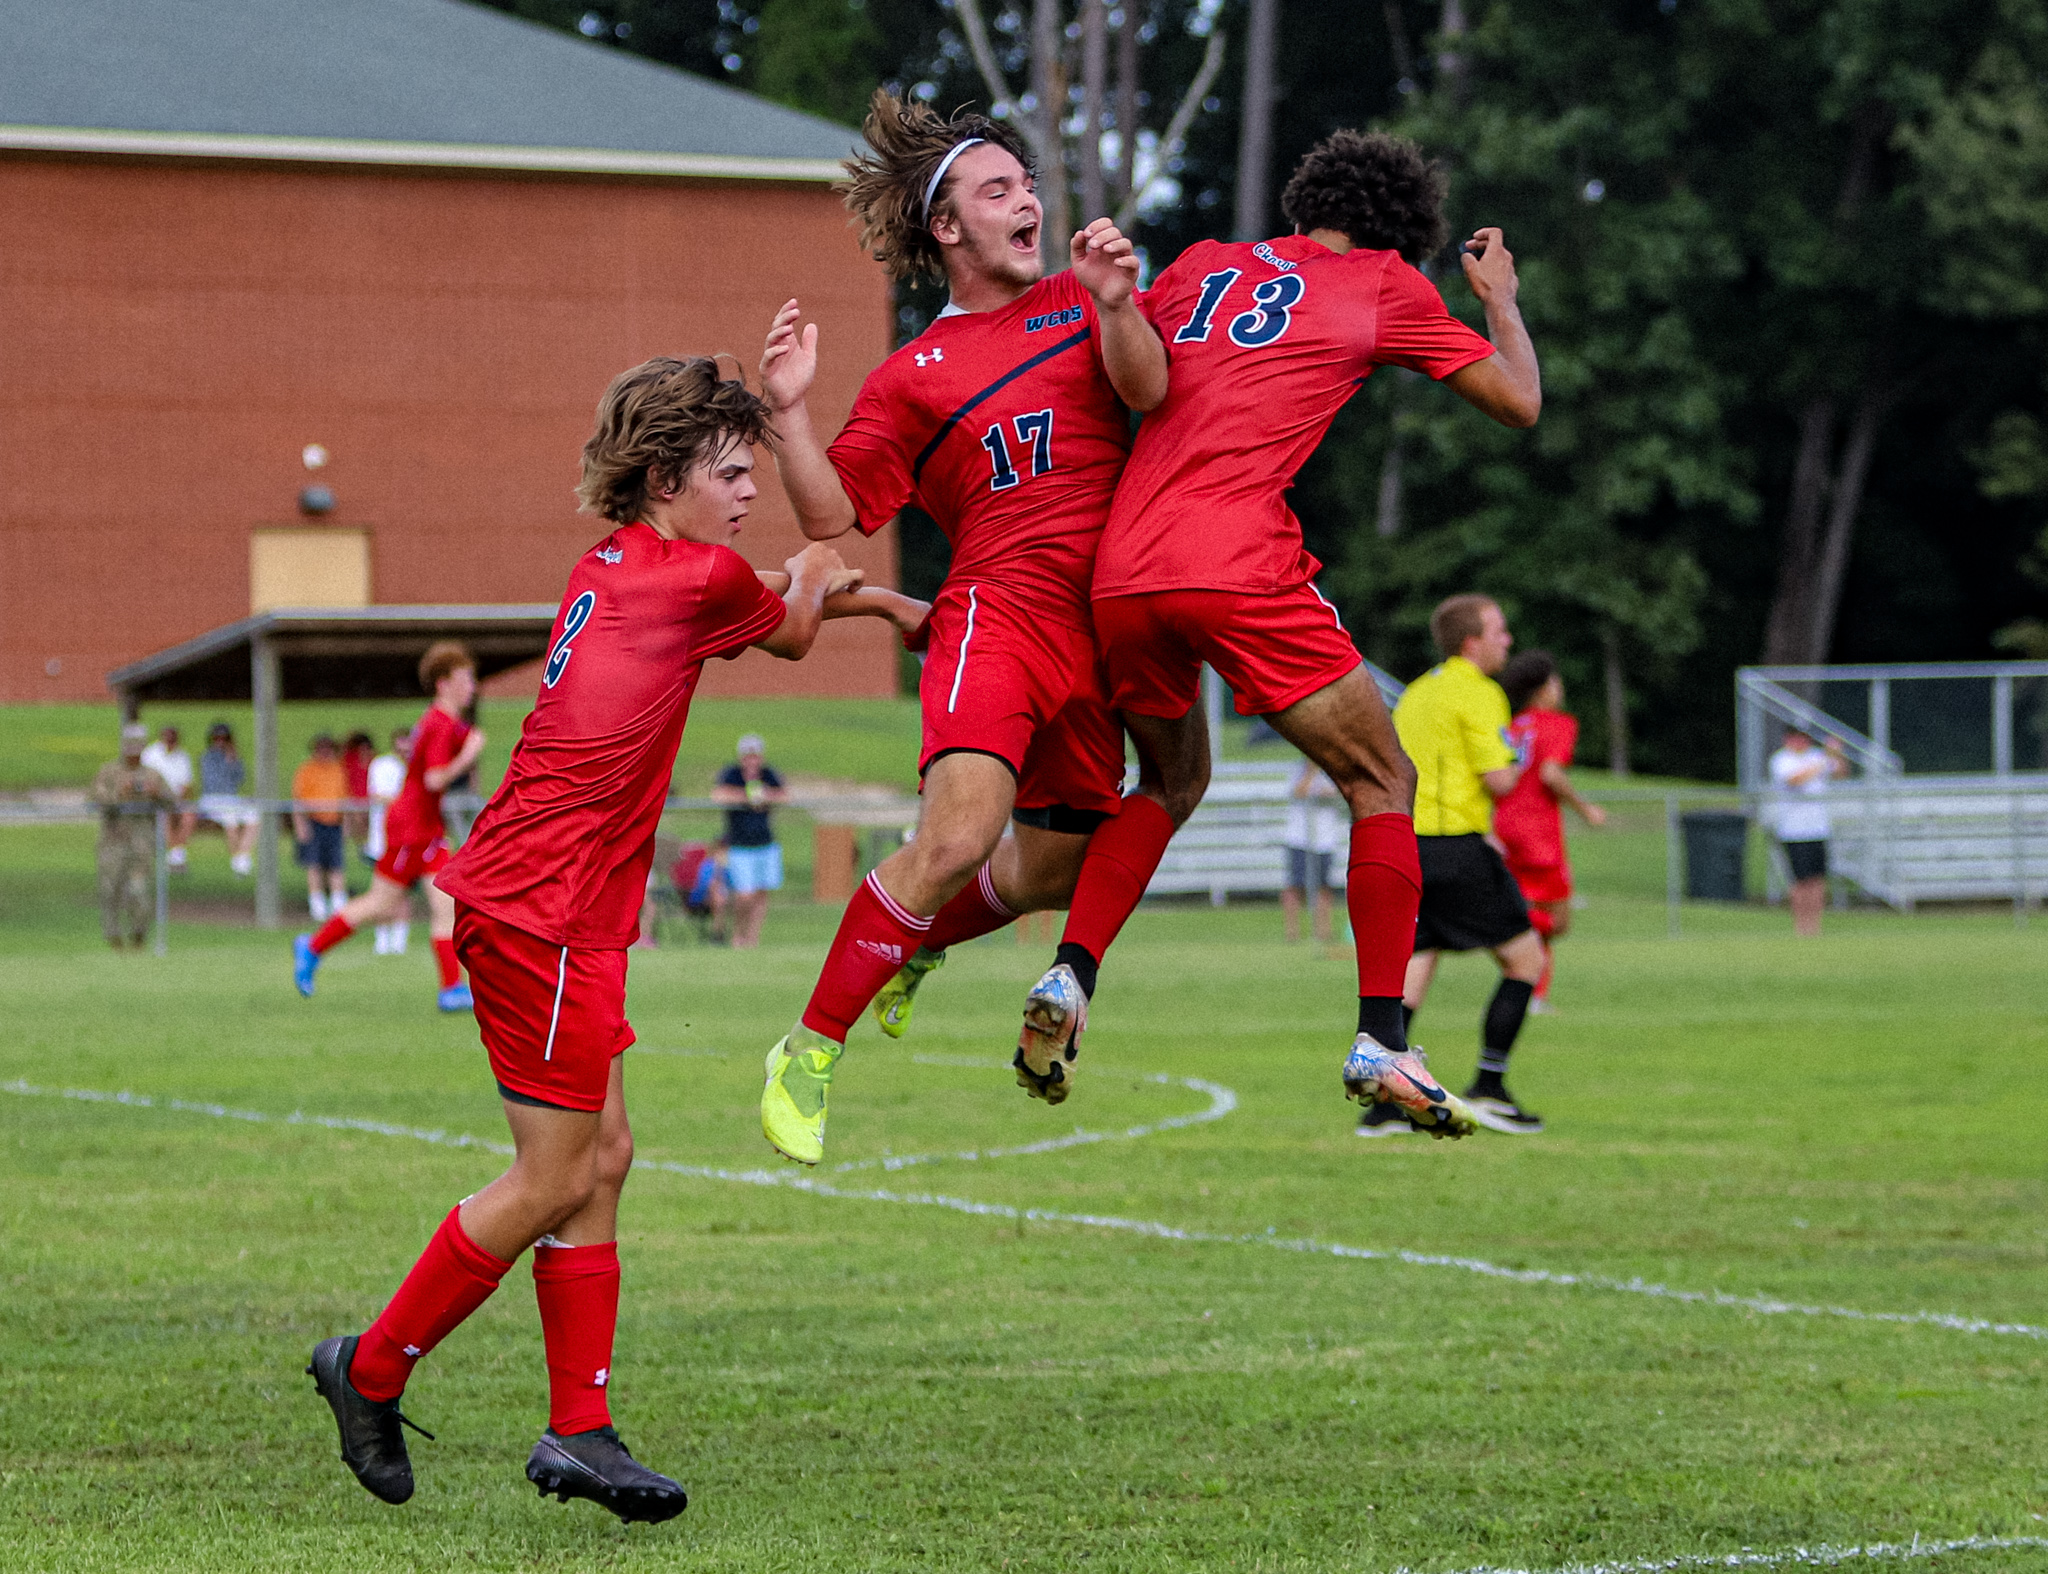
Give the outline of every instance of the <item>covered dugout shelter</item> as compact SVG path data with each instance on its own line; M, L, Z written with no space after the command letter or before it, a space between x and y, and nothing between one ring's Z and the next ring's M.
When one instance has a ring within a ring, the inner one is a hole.
M252 701L254 795L263 808L256 869L256 915L259 926L274 929L280 922L278 705L286 699L419 699L417 662L436 639L460 639L476 655L480 679L534 660L544 653L557 608L551 604L275 608L224 626L111 672L106 679L128 719L149 701Z

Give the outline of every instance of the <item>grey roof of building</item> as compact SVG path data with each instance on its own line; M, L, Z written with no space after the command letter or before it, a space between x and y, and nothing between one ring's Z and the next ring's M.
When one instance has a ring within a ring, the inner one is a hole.
M105 143L107 151L229 152L245 141L254 156L286 156L294 143L437 145L470 149L601 150L637 156L648 171L688 172L688 158L732 161L737 174L749 163L802 162L816 175L859 143L854 131L706 79L460 0L0 0L0 130L64 128L143 135ZM11 136L0 145L94 148L94 140Z

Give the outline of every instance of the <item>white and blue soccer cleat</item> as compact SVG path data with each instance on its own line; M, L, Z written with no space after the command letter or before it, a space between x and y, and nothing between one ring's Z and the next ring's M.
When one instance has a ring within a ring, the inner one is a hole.
M1071 966L1061 963L1046 971L1027 997L1019 1043L1013 1062L1018 1084L1034 1097L1055 1105L1064 1101L1070 1091L1081 1034L1086 1024L1088 1000Z
M1383 1100L1395 1106L1420 1130L1434 1137L1460 1138L1472 1134L1479 1125L1470 1108L1435 1082L1419 1053L1412 1050L1396 1054L1362 1031L1357 1036L1343 1066L1342 1077L1347 1097L1369 1105Z

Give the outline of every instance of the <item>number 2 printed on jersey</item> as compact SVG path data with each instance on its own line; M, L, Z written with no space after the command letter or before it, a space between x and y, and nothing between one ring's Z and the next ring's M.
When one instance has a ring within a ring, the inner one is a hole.
M1053 410L1048 408L1017 416L1011 421L1020 449L1028 449L1031 475L1044 475L1053 468L1051 453L1053 426ZM1012 459L1002 421L990 425L981 442L990 455L992 467L989 489L993 492L1006 490L1019 484L1022 478Z
M571 603L564 617L562 632L551 648L543 670L542 681L546 687L553 688L560 680L573 653L573 641L588 621L594 609L595 592L585 591Z
M1291 324L1291 313L1305 295L1305 282L1298 274L1286 273L1257 282L1251 289L1253 307L1229 319L1227 333L1231 342L1245 348L1259 348L1281 339ZM1226 296L1242 275L1242 270L1232 268L1209 274L1202 281L1200 295L1188 320L1174 335L1173 343L1205 343L1209 340L1214 317Z

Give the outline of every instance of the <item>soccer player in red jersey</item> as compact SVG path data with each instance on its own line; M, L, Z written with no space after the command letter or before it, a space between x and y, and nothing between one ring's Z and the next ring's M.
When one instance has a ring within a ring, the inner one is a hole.
M1521 774L1513 789L1494 803L1494 833L1501 843L1506 863L1528 904L1531 924L1544 943L1544 962L1530 1009L1545 1010L1554 967L1554 942L1569 932L1572 883L1560 808L1568 803L1590 827L1604 825L1607 811L1582 797L1569 778L1578 733L1577 719L1564 711L1564 685L1553 658L1546 651L1534 650L1514 655L1498 677L1514 714L1507 736L1521 763Z
M1123 734L1101 691L1087 600L1094 552L1129 445L1129 411L1153 409L1165 392L1166 352L1136 306L1134 250L1106 219L1070 238L1071 270L1043 278L1038 239L1042 216L1027 152L1013 129L976 115L947 119L879 92L863 131L871 152L848 163L847 201L862 223L862 244L898 278L923 273L946 279L951 301L928 330L870 374L829 453L812 430L804 398L816 368L816 327L799 328L795 301L775 318L762 362L763 389L776 414L778 471L810 538L877 529L913 502L934 517L954 545L949 574L935 601L922 683L922 805L916 838L876 869L852 899L803 1017L769 1054L761 1117L769 1142L798 1163L820 1161L829 1085L852 1023L874 1002L887 1030L899 1032L909 989L947 945L1007 924L1020 912L1072 904L1056 963L1030 994L1016 1062L1020 1084L1051 1103L1061 1100L1100 957L1143 891L1126 866L1153 863L1200 793L1166 796L1159 771L1142 761L1140 792L1122 798ZM1103 876L1089 881L1084 852Z
M589 1498L629 1521L670 1519L686 1505L678 1483L635 1462L614 1432L606 1399L619 1294L616 1217L632 1154L620 1055L635 1037L625 1017L625 975L674 760L703 663L755 646L793 660L809 651L823 616L878 615L915 629L927 608L909 598L863 590L832 548L812 544L779 574L756 574L729 545L756 494L750 448L769 432L768 408L708 359L657 358L619 376L606 392L583 457L582 503L616 524L571 570L532 709L503 782L438 882L457 902L455 942L475 991L475 1012L516 1147L512 1168L450 1212L389 1304L364 1334L323 1340L309 1369L338 1422L344 1461L374 1496L399 1504L414 1490L397 1406L415 1363L484 1302L517 1257L530 1247L549 1372L550 1418L526 1469L543 1494Z
M1113 701L1134 735L1156 758L1177 758L1196 721L1200 665L1211 663L1235 693L1239 713L1262 715L1334 781L1352 811L1347 896L1359 964L1358 1033L1342 1074L1350 1096L1371 1099L1379 1089L1434 1135L1462 1135L1474 1128L1468 1111L1440 1087L1406 1045L1400 998L1419 902L1420 877L1411 816L1414 774L1351 639L1312 583L1318 571L1283 494L1339 410L1376 366L1394 364L1429 373L1505 426L1530 426L1542 401L1537 360L1515 303L1517 276L1498 229L1481 229L1464 249L1464 273L1487 312L1491 343L1450 315L1434 286L1414 267L1444 244L1443 175L1411 142L1380 134L1337 133L1309 152L1293 175L1281 203L1297 233L1257 243L1199 243L1181 255L1143 296L1143 310L1167 342L1173 365L1167 397L1141 426L1098 552L1093 607Z
M440 806L445 789L472 768L486 741L482 731L463 720L476 692L475 660L461 643L441 640L425 651L419 666L420 682L435 698L417 725L403 790L387 811L385 851L375 866L370 890L349 902L313 935L294 938L294 981L301 995L311 997L320 958L366 923L386 923L406 916L411 886L427 879L430 933L439 975L438 1008L444 1012L471 1010L471 991L462 981L454 943L455 903L432 882L451 857Z

